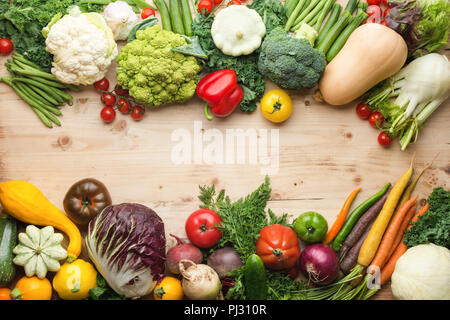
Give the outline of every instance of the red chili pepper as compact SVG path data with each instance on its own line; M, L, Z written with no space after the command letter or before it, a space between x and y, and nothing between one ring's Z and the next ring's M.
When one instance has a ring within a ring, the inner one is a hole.
M219 117L225 117L232 113L240 103L243 98L243 90L237 83L237 77L235 71L230 69L224 69L209 74L201 79L197 86L197 96L207 103L205 107L205 114L210 121L211 119L208 113L208 106L210 107L213 114Z

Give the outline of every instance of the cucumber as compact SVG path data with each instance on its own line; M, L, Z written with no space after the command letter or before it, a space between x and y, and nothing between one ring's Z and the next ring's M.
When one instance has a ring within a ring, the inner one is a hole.
M260 257L256 254L252 254L247 260L245 265L244 274L245 295L247 300L267 300L267 291L268 291L266 279L266 271L263 263Z
M8 285L14 278L16 269L13 263L13 250L17 243L17 223L15 219L4 213L3 216L0 216L0 287Z

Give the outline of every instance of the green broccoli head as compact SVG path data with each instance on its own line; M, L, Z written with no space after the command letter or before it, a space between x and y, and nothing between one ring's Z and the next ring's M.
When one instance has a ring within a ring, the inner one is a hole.
M310 43L307 39L298 39L285 32L283 28L279 27L272 30L265 38L261 47L261 51L258 62L258 68L261 73L279 86L284 89L294 89L311 88L316 86L325 68L326 64L324 55L318 50L312 47Z
M201 68L195 57L191 57L172 51L171 49L179 46L186 45L186 40L181 36L172 32L163 30L158 24L157 25L141 30L136 33L136 40L132 41L123 47L117 58L118 67L117 70L117 80L119 85L124 88L129 90L129 94L134 98L136 102L150 107L157 106L169 103L183 103L193 96L195 92L197 81L197 74L200 72Z

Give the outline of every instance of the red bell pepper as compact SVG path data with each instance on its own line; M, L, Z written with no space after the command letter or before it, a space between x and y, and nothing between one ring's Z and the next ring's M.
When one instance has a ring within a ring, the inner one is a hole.
M243 90L237 83L237 77L235 71L230 69L224 69L209 74L201 79L197 86L197 96L206 102L205 110L205 114L209 121L212 119L208 112L208 106L209 106L213 115L220 117L225 117L233 112L243 99Z

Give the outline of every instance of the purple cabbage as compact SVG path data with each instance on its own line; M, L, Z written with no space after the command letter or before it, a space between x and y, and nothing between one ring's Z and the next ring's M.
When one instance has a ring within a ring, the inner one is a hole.
M107 206L102 212L91 220L88 227L88 233L85 240L89 256L110 287L117 293L128 298L137 298L149 294L153 289L158 281L163 277L165 261L165 248L166 244L164 224L161 218L151 209L143 205L131 203Z

